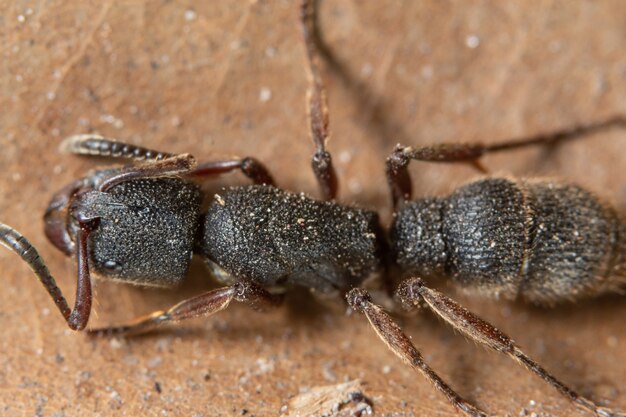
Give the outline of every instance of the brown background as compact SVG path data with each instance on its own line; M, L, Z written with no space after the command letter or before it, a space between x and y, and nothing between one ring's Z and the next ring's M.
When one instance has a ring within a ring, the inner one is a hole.
M207 2L155 1L5 1L0 2L0 219L21 231L39 248L61 286L73 301L75 265L46 243L40 219L51 193L94 166L93 161L58 154L57 145L66 135L93 131L171 152L191 152L200 159L252 154L272 167L282 188L317 193L309 165L312 147L307 135L304 101L306 86L304 53L293 1L233 1ZM622 1L404 1L364 2L325 0L322 7L322 33L346 71L325 71L330 100L333 151L341 181L340 201L360 204L390 215L382 163L397 141L413 145L451 141L496 141L597 120L626 111L626 3ZM404 368L380 343L361 317L348 317L323 308L303 296L274 312L259 315L238 304L215 318L187 323L181 328L132 340L93 340L68 330L44 290L17 256L0 249L1 290L0 295L0 416L56 416L129 415L182 416L276 415L289 398L309 388L360 378L379 416L453 416L455 411L419 376ZM618 296L546 310L515 304L477 300L455 295L468 306L506 331L531 355L572 386L595 399L626 409L626 302ZM427 314L402 322L428 360L465 398L498 415L575 416L575 409L545 384L505 358L470 344ZM626 209L626 132L615 130L544 153L537 149L485 159L491 172L518 175L558 175L586 185ZM115 323L171 304L212 285L200 261L192 266L190 282L177 291L147 290L100 282L91 324ZM416 194L444 193L477 174L467 167L420 166L413 166ZM217 184L245 182L235 174Z

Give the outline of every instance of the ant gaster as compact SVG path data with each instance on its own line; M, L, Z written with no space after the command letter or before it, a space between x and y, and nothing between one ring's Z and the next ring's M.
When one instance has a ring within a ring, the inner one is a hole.
M327 147L328 113L315 44L314 8L310 0L303 0L301 11L311 87L307 98L311 132L316 149L311 163L325 202L278 189L267 169L254 158L222 160L197 164L191 155L164 153L93 135L78 135L65 140L62 147L70 153L143 161L139 164L113 169L99 170L64 187L54 195L45 214L45 231L49 240L66 255L75 255L78 263L76 303L72 310L36 250L23 236L10 227L0 223L0 243L17 253L32 268L73 330L86 328L92 305L91 270L102 277L136 284L170 287L184 280L193 253L201 256L225 286L183 301L166 311L159 311L122 326L86 330L92 335L128 335L150 331L162 323L215 314L234 300L262 307L280 304L286 289L300 285L322 294L343 294L351 308L365 315L377 334L398 357L425 376L459 410L470 416L488 415L463 399L429 367L407 336L360 285L370 274L396 264L409 276L397 289L397 299L407 307L424 304L456 329L474 341L512 357L578 405L602 417L617 417L625 414L599 406L573 391L525 354L510 338L442 293L428 287L421 277L446 275L461 286L489 295L541 304L549 304L618 291L626 281L626 225L618 212L578 186L553 181L489 178L467 184L445 197L410 200L411 182L407 168L410 160L474 163L484 154L575 138L626 123L623 117L550 134L492 145L470 144L447 144L416 149L398 146L387 160L387 174L395 213L388 234L383 231L376 213L333 202L339 186ZM201 214L201 189L190 179L211 177L238 169L256 184L225 189L214 197L206 213Z

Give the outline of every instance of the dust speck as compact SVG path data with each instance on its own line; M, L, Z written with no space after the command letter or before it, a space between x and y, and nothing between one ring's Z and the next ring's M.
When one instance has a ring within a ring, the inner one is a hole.
M434 74L434 70L433 66L429 65L426 65L422 67L420 72L422 77L425 79L431 79Z
M270 89L266 87L262 87L259 93L259 100L262 102L266 102L270 100L272 96L272 93Z
M121 340L118 338L114 338L110 340L110 347L113 349L120 349L122 346L123 345Z
M184 12L184 17L186 21L192 21L196 19L197 18L197 14L194 10L190 9L189 9Z
M338 158L340 163L345 164L349 163L352 160L353 156L353 152L352 152L348 150L342 150L339 154Z
M473 35L468 35L465 40L465 43L467 47L473 49L477 48L480 44L480 39L477 35L471 34Z

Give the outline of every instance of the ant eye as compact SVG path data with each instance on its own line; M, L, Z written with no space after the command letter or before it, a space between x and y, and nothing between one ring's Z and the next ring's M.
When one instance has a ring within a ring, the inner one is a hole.
M122 268L122 265L112 260L108 260L103 263L104 268L112 272L120 272Z

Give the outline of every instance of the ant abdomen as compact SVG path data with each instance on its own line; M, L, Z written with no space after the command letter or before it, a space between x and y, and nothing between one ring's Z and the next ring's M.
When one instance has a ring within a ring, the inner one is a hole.
M504 178L490 178L470 183L457 189L447 197L419 199L407 204L397 212L390 231L393 256L403 269L428 276L437 275L447 276L464 288L490 296L512 299L520 297L533 303L546 304L592 296L616 290L626 282L626 272L624 267L626 244L626 227L623 220L613 208L602 203L596 196L577 186L548 180L519 180Z

